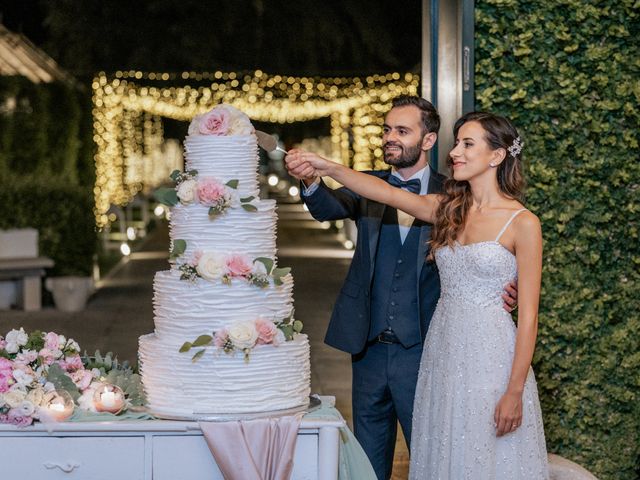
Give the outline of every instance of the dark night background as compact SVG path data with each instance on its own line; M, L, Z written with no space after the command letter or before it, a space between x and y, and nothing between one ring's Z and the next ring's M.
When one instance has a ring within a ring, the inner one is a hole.
M421 33L421 0L410 0L397 3L360 0L227 0L223 1L181 0L132 1L128 0L0 0L0 10L3 24L12 31L22 33L53 57L66 70L80 78L89 78L97 71L135 70L176 72L187 71L243 71L259 69L273 74L347 76L375 73L418 71L420 63Z

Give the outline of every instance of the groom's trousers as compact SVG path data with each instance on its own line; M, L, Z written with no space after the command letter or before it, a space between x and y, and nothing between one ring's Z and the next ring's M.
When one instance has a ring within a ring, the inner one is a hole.
M410 444L413 404L422 350L422 343L407 348L385 337L368 342L367 348L361 353L352 357L352 369L353 377L352 394L354 433L369 458L379 480L385 480L391 478L398 420L409 448Z

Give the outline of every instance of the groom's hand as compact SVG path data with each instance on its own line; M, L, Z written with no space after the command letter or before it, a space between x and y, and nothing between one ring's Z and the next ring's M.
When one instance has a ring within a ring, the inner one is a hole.
M504 302L503 307L506 311L510 313L517 308L517 296L518 298L517 281L512 281L504 287L504 292L502 298Z
M298 149L290 149L285 158L286 167L290 175L299 180L303 181L308 186L316 180L317 176L314 166L312 166L302 158L305 151Z

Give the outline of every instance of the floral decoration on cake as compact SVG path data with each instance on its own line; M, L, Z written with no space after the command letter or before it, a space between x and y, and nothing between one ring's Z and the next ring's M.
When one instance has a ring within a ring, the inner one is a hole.
M188 127L188 135L230 136L247 135L254 134L255 130L250 121L249 117L238 109L226 104L222 104L207 112L195 116Z
M213 282L219 281L225 284L231 284L234 279L241 279L253 285L264 288L270 285L271 281L276 285L282 285L282 278L290 273L290 267L277 268L273 259L265 257L261 257L251 260L248 255L235 253L223 254L216 252L208 252L196 251L189 261L178 263L178 269L181 273L181 280L195 282L199 278ZM179 239L174 241L170 255L171 260L179 259L186 249L186 241Z
M19 426L29 426L34 420L49 421L61 420L53 406L63 408L62 403L53 404L56 399L67 399L66 408L70 417L77 405L81 410L96 411L93 399L94 393L97 388L106 384L115 384L126 393L124 408L143 405L144 399L140 379L126 363L120 364L109 354L103 357L98 351L93 357L80 356L80 347L76 341L54 332L35 331L29 334L22 328L8 332L4 337L0 335L0 423L9 423Z
M256 197L239 197L237 190L239 182L236 178L225 183L213 177L199 177L196 170L181 172L175 169L169 177L176 183L174 188L166 187L160 188L154 192L155 199L168 206L174 206L179 203L185 205L197 203L209 208L208 215L212 218L223 213L229 208L235 208L240 207L247 211L253 212L257 211L257 207L251 203Z
M289 318L276 322L260 317L253 321L245 321L235 322L226 328L216 331L211 335L201 335L192 342L185 342L179 351L183 353L189 352L191 349L198 348L197 352L192 356L192 361L197 361L205 352L207 347L213 347L228 354L232 354L239 351L244 352L245 360L248 361L251 350L260 345L272 345L276 347L287 341L292 341L296 333L300 333L303 327L302 322L293 319L293 312Z

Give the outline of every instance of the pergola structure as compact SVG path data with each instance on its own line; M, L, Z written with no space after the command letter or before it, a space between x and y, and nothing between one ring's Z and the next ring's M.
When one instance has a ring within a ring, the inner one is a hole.
M186 72L179 74L121 71L111 75L101 73L93 80L94 124L94 139L97 146L96 160L95 211L97 226L102 227L109 223L108 211L112 205L121 206L131 201L138 192L154 188L169 174L154 166L150 160L163 142L162 117L186 121L220 103L230 104L248 114L251 120L283 124L325 118L331 119L332 157L358 169L378 168L382 160L381 130L384 116L393 98L402 94L418 94L419 76L411 73L402 74L396 73L347 78L324 78L271 75L260 71L244 74L220 72L204 73Z

